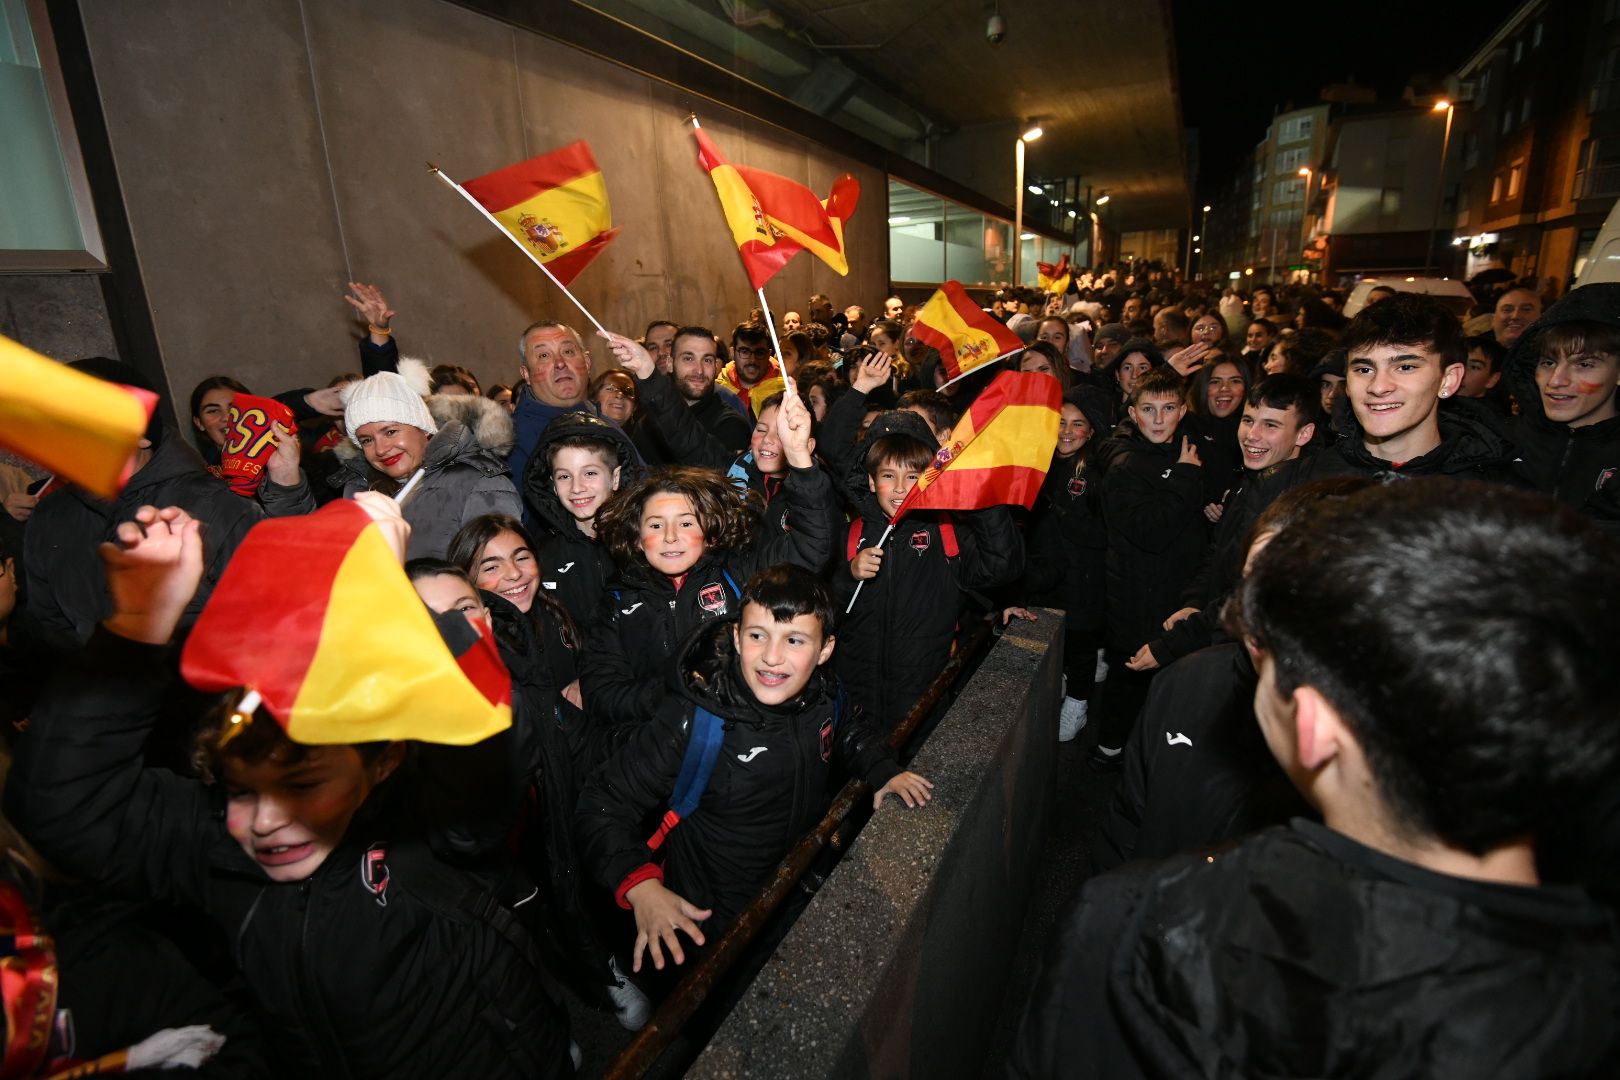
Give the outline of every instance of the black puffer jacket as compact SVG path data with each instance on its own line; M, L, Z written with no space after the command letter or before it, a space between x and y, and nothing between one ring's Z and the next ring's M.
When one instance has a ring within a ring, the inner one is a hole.
M955 631L964 611L967 590L988 590L1015 582L1024 569L1024 544L1005 506L980 511L945 514L922 512L905 515L887 540L880 572L866 583L850 612L839 615L839 645L833 661L852 698L882 731L892 730L938 674L949 657ZM858 456L850 464L846 492L861 516L846 532L832 579L839 613L848 606L858 584L849 571L849 552L876 545L889 524L868 487L865 469ZM892 433L905 433L938 451L924 420L912 412L896 410L879 415L868 432L868 442Z
M592 725L605 731L602 745L618 747L634 727L649 720L667 692L662 676L679 643L701 622L737 613L740 591L755 571L780 563L791 563L817 572L825 563L834 538L815 524L824 520L819 509L832 500L831 485L819 468L791 469L784 497L801 526L740 550L706 553L687 573L679 587L640 558L611 578L587 631L581 666L581 688Z
M133 475L115 501L106 501L72 486L53 491L40 501L24 532L28 609L47 640L84 643L99 621L112 612L97 545L114 539L117 524L132 520L140 506L179 507L202 523L206 566L202 582L182 621L182 630L194 623L234 551L248 532L265 515L253 502L235 495L224 481L208 472L199 455L172 430L167 430L148 463Z
M1620 325L1620 284L1596 284L1578 288L1546 311L1515 343L1505 364L1505 382L1520 406L1520 413L1510 424L1510 435L1518 453L1514 471L1529 486L1589 515L1612 532L1620 532L1620 416L1577 428L1547 419L1534 377L1540 356L1539 339L1547 328L1575 323L1594 323L1613 328Z
M277 1076L342 1077L571 1075L565 1019L543 990L534 956L488 922L469 914L456 898L487 892L478 879L432 857L411 821L395 778L374 790L341 843L308 879L294 884L273 884L226 831L220 790L141 764L141 753L165 689L157 673L175 668L168 649L130 642L102 630L93 637L78 665L53 683L23 740L5 790L5 814L47 859L66 873L141 896L201 906L226 930L255 1000ZM361 877L366 852L385 842L389 875L383 904Z
M1300 821L1251 838L1225 854L1137 865L1091 880L1060 925L1014 1045L1010 1077L1407 1077L1509 1079L1620 1076L1620 944L1612 914L1576 890L1490 884L1441 875L1378 853L1322 826Z
M579 802L578 827L584 852L598 882L624 902L624 890L649 876L661 876L669 889L715 914L703 924L711 941L750 901L787 851L825 812L835 772L865 778L876 790L900 772L888 747L855 710L838 711L836 681L823 671L815 674L801 696L780 707L759 705L738 670L731 634L734 618L700 628L685 643L669 674L671 689L654 716L587 784ZM695 706L699 705L726 721L716 768L696 809L666 836L662 872L654 872L645 824L669 803L685 755Z
M1208 533L1200 466L1180 461L1182 436L1178 431L1168 443L1154 444L1133 428L1103 479L1102 504L1108 529L1106 645L1128 656L1161 633L1163 620L1180 607L1180 597L1203 555Z
M1028 544L1028 558L1020 590L1021 603L1065 610L1070 630L1098 631L1103 627L1107 533L1101 506L1101 484L1089 454L1083 451L1068 459L1054 457L1035 508ZM1065 401L1079 407L1091 426L1094 440L1107 422L1106 398L1089 388L1075 388L1065 394Z
M1335 403L1331 426L1338 434L1331 444L1310 455L1294 476L1297 484L1331 476L1358 475L1384 479L1436 475L1493 482L1518 483L1509 464L1515 454L1499 420L1489 408L1472 399L1453 397L1439 402L1438 419L1441 442L1433 451L1399 465L1374 456L1364 448L1363 430L1346 396L1341 395Z
M544 535L535 537L540 583L576 621L582 624L593 617L614 568L613 559L604 546L582 532L555 494L548 465L551 447L561 439L583 437L607 441L616 447L620 464L619 489L629 488L646 474L635 446L622 429L591 412L563 413L545 427L525 469L522 495L531 519L543 523Z

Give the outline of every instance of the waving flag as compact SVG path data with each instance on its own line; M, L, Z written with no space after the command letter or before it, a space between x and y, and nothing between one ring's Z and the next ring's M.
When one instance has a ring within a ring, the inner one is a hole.
M230 561L185 646L181 666L184 677L198 689L217 692L243 686L260 694L267 709L297 742L314 745L409 739L456 745L477 743L511 725L510 682L491 634L464 624L466 647L453 653L379 530L361 506L340 499L307 516L265 520L253 528Z
M826 200L818 199L809 188L780 175L728 162L700 127L693 126L699 149L698 161L713 181L734 240L754 288L759 289L801 250L808 250L841 275L848 275L848 265L844 249L843 224L852 216L859 199L859 183L848 173L837 178Z
M1042 291L1048 294L1061 296L1068 292L1072 284L1072 276L1069 266L1069 256L1066 252L1056 265L1037 261L1038 283Z
M911 510L969 510L1016 504L1031 508L1040 490L1056 447L1061 403L1061 388L1056 379L1046 373L1004 372L988 385L951 432L951 443L943 446L893 516L896 521Z
M462 188L497 220L520 245L529 249L566 287L605 247L619 231L611 225L611 212L605 181L587 142L579 142L463 183Z
M911 335L938 351L949 377L954 379L1006 354L1024 348L1021 339L972 301L958 281L946 281L918 312L910 331Z
M107 382L57 362L0 335L0 446L15 452L95 494L108 498L115 497L133 472L132 460L146 431L158 399L154 393L134 387Z

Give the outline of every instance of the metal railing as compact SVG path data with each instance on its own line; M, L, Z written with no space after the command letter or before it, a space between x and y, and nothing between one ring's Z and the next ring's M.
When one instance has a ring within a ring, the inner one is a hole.
M842 834L842 825L871 790L864 780L852 778L839 790L822 820L792 848L752 903L727 930L718 943L676 987L645 1026L606 1069L603 1080L638 1080L653 1066L711 992L825 849L839 850L853 839ZM888 744L898 751L951 688L964 669L984 652L995 625L993 616L970 634L932 683L891 733Z

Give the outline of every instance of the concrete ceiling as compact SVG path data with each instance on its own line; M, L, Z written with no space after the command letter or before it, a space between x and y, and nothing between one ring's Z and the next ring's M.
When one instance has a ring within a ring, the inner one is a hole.
M1108 224L1122 230L1177 227L1187 224L1190 196L1168 0L990 0L581 0L673 44L724 66L753 82L1002 202L1011 202L1011 134L1036 117L1046 133L1029 151L1029 176L1054 179L1079 175L1081 184L1109 193ZM1006 38L997 46L986 39L986 20L997 12L1006 22Z

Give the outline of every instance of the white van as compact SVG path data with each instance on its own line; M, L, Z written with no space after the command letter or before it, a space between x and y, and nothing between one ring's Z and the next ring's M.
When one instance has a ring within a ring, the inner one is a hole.
M1451 278L1399 276L1388 276L1362 279L1353 287L1345 303L1342 314L1352 319L1366 304L1368 295L1374 288L1387 287L1399 292L1418 293L1433 296L1462 320L1466 321L1476 302L1474 297L1463 282Z
M1588 255L1575 269L1574 287L1590 284L1620 282L1620 200L1618 200L1607 217Z

